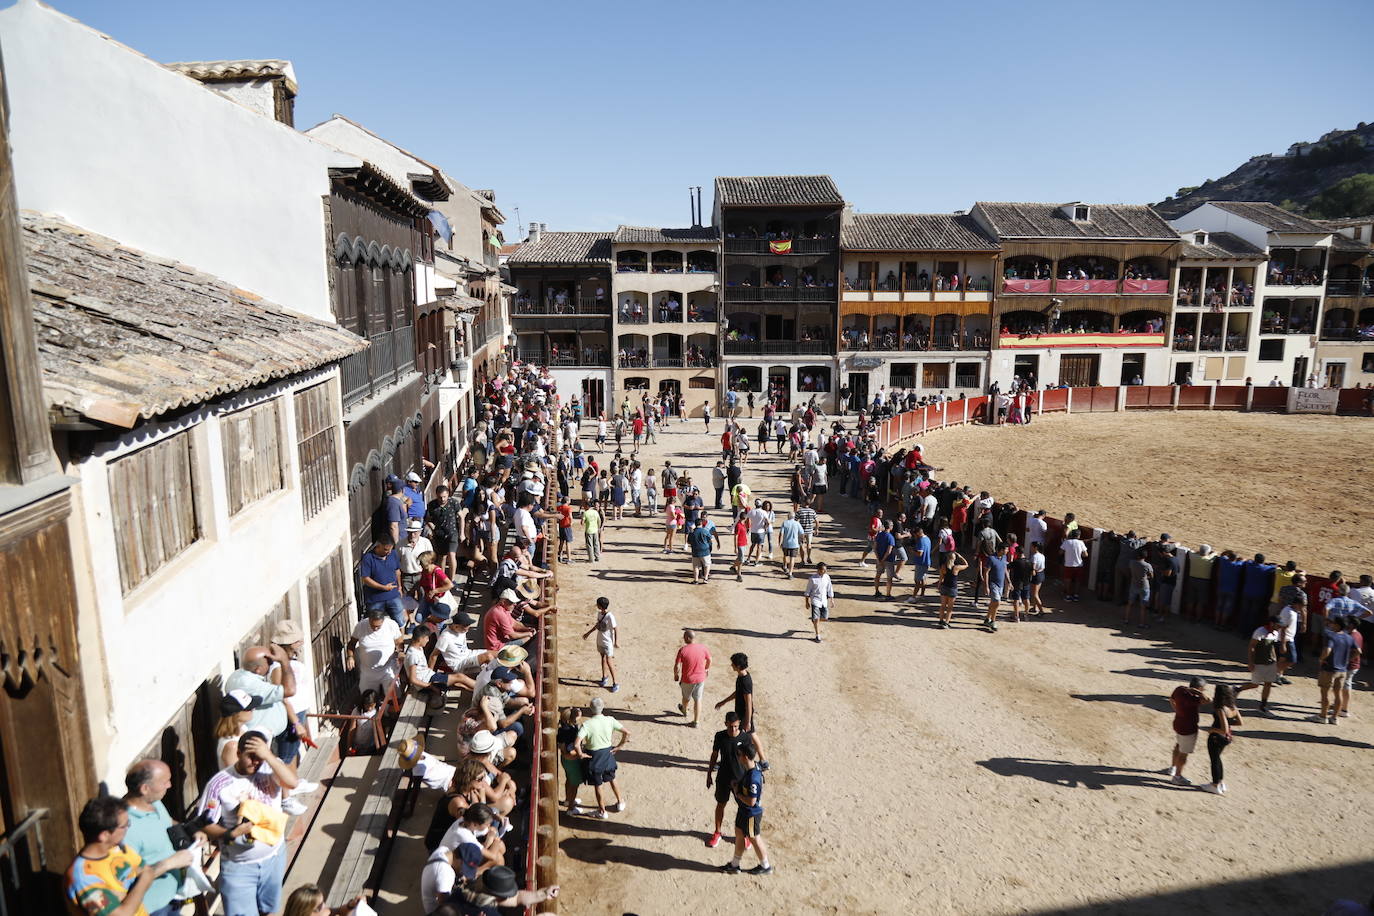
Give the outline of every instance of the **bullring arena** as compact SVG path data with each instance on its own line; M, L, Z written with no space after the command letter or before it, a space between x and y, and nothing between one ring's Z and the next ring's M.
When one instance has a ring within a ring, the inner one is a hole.
M719 571L708 585L693 585L686 554L664 555L660 518L627 519L607 525L603 562L560 569L559 704L567 707L600 695L632 736L618 758L629 810L605 820L560 815L558 872L571 912L584 913L1136 913L1317 914L1335 897L1370 898L1374 881L1366 842L1374 805L1366 763L1374 742L1374 708L1366 690L1356 691L1351 716L1336 727L1310 722L1318 695L1310 659L1275 694L1271 718L1253 717L1254 700L1241 701L1245 721L1227 755L1227 797L1173 785L1164 774L1173 741L1168 694L1192 675L1235 684L1247 680L1244 639L1177 617L1143 635L1122 632L1118 608L1089 599L1065 606L1056 585L1044 587L1051 613L987 633L963 590L951 631L934 628L934 594L914 606L872 598L872 570L857 568L866 516L859 501L831 495L824 506L816 558L831 564L838 598L825 643L811 643L801 575L788 582L771 563L749 568L742 584ZM1074 510L1085 524L1139 531L1298 560L1312 571L1370 571L1369 509L1363 486L1374 434L1370 418L1164 411L1040 417L1028 428L965 427L928 432L919 438L941 475L1057 516ZM776 873L768 877L719 874L730 844L705 849L714 802L704 780L711 740L724 712L711 708L731 692L730 654L749 654L761 738L769 761L764 828ZM640 453L646 467L661 468L665 458L706 485L719 448L720 425L672 424ZM694 627L714 657L699 729L678 715L672 664L682 627ZM602 594L620 619L619 693L601 691L595 646L574 637L590 625ZM787 510L786 459L754 452L744 471L756 494ZM1206 781L1206 753L1188 763L1194 782Z

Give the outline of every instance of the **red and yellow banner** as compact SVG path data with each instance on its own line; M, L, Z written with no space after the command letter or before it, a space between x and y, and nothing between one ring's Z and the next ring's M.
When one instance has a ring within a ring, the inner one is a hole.
M775 240L770 242L769 247L772 254L783 254L790 253L792 249L792 240Z

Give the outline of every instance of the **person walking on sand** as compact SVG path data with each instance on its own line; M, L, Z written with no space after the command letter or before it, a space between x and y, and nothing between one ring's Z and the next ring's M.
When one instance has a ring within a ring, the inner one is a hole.
M795 565L799 554L804 533L802 526L794 517L788 517L779 528L778 541L783 554L782 567L783 576L790 579L794 574Z
M673 667L674 678L680 686L681 700L678 707L680 713L686 717L689 702L692 708L692 717L689 727L698 728L700 706L711 663L711 656L707 647L697 642L694 630L684 628L682 636L683 644L677 652Z
M860 568L868 567L867 558L875 548L875 539L883 529L883 509L875 508L869 522L867 536L867 541L859 563Z
M738 805L735 823L735 842L734 857L720 869L727 874L740 873L742 860L745 851L751 843L760 863L746 872L752 875L771 875L773 870L761 832L763 810L762 795L764 781L763 774L755 762L756 752L751 744L736 747L739 764L745 773L735 783L734 794Z
M829 620L829 612L834 600L833 584L826 563L817 563L816 572L808 581L804 595L804 600L814 631L813 641L819 644L822 640L821 629L821 620Z
M1043 550L1042 544L1032 541L1029 546L1030 576L1030 593L1029 612L1033 614L1044 614L1047 610L1043 604L1041 597L1041 589L1045 581L1046 571L1046 560Z
M618 681L613 659L615 651L618 647L618 625L615 617L609 610L610 604L609 599L603 596L596 600L598 615L596 621L583 635L584 641L594 632L598 633L597 646L601 661L601 671L600 686L606 689L608 678L610 681L609 690L613 693L618 692Z
M583 720L576 734L577 745L587 758L585 765L586 781L593 789L598 809L591 816L605 820L608 816L602 796L601 787L609 782L615 799L614 812L623 812L627 806L616 779L618 767L614 753L628 741L629 733L614 717L604 715L604 698L595 696L589 703L589 716ZM614 737L617 732L621 737L616 743Z
M982 572L988 588L989 603L983 626L990 632L997 632L997 617L1007 578L1007 561L1006 557L1007 547L1005 543L999 542L991 555L987 556Z
M948 629L951 625L951 619L958 593L958 575L968 567L967 563L957 551L949 551L939 571L939 591L941 598L937 628Z
M686 539L691 556L693 584L710 582L713 542L715 549L720 549L720 533L703 510L699 519L699 524L689 530Z
M1243 727L1243 720L1236 706L1235 694L1231 687L1223 684L1217 686L1213 700L1213 724L1208 730L1207 747L1211 769L1211 782L1200 787L1205 791L1219 795L1225 795L1227 791L1221 755L1232 740L1232 722L1237 727Z
M708 789L714 788L715 807L713 833L705 843L707 847L714 848L719 844L726 805L733 793L739 763L736 751L739 746L752 745L762 768L766 767L763 751L757 735L741 730L739 715L731 710L724 715L724 729L716 732L707 768L706 784Z
M735 547L735 561L732 567L736 574L737 581L743 581L742 573L745 563L746 553L748 549L750 533L750 526L746 511L739 510L733 528Z
M602 521L601 515L591 502L584 500L581 520L584 533L584 539L589 563L600 562Z
M752 676L748 669L748 656L744 653L734 653L730 660L732 669L735 673L735 691L715 704L714 708L719 709L727 703L733 702L736 714L740 717L742 731L753 732L756 726Z
M1169 699L1174 714L1172 724L1174 743L1170 765L1167 774L1175 785L1188 785L1192 784L1183 776L1183 769L1190 754L1194 752L1199 733L1199 712L1201 705L1207 702L1205 692L1206 682L1202 677L1191 677L1189 685L1176 687Z
M1275 616L1270 618L1252 633L1248 648L1248 665L1251 685L1261 686L1261 698L1258 711L1263 714L1268 712L1267 705L1272 688L1278 679L1278 655L1282 628L1279 617Z
M675 542L677 533L684 523L684 514L682 508L678 506L675 497L669 497L664 508L664 517L665 535L662 550L663 554L671 554L677 546Z

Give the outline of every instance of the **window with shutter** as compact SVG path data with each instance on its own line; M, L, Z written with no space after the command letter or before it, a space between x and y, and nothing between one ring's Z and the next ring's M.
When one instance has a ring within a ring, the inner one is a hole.
M325 382L299 391L294 395L303 513L306 521L312 518L340 495L340 481L338 454L340 438L338 430L339 419L334 400L331 396L329 383Z
M108 466L111 507L123 591L126 595L202 537L199 519L192 432L187 430L113 461Z
M280 417L279 398L221 417L220 424L230 514L234 515L252 503L284 487L283 456L280 441Z

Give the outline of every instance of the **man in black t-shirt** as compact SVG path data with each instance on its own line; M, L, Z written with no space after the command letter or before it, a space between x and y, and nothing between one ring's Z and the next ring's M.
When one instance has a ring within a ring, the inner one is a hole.
M736 674L735 691L714 705L717 710L733 700L735 707L735 712L739 718L742 731L753 732L756 728L752 678L748 670L748 659L746 653L736 653L731 656L731 665Z
M705 845L714 848L720 842L723 819L726 805L731 797L735 783L742 774L738 761L738 748L752 745L757 759L764 761L763 751L757 736L740 730L740 717L734 711L725 714L725 728L715 733L712 749L707 769L707 789L714 787L715 806L713 833Z

